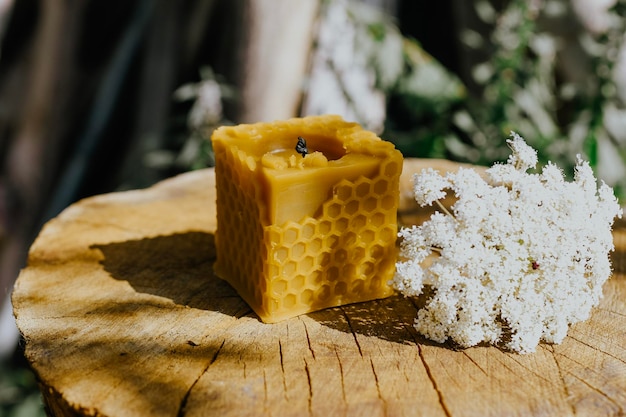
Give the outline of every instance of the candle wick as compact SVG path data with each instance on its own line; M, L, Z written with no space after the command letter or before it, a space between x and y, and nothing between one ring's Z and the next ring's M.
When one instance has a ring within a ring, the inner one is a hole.
M302 155L303 158L307 155L309 151L308 151L306 143L306 141L303 137L299 136L298 137L298 141L295 148L296 152Z

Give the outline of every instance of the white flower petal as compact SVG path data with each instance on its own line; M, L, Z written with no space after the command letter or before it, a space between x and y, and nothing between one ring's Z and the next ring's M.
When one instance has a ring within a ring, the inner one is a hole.
M528 145L526 143L524 139L515 132L511 132L511 139L507 140L507 142L512 150L512 153L508 159L508 163L520 171L524 172L531 168L535 168L538 161L537 151Z
M415 174L414 177L414 188L413 188L415 199L420 206L432 205L433 202L444 198L446 194L444 190L449 187L449 183L448 179L442 176L432 168L423 169L420 174Z

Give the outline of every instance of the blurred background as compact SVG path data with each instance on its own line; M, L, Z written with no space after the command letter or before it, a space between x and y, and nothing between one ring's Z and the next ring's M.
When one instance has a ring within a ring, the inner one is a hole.
M172 175L213 165L209 138L213 129L220 125L277 120L301 115L334 113L360 123L396 145L406 157L443 158L485 165L507 158L505 140L514 129L539 151L542 162L555 161L570 174L577 153L590 161L598 176L614 187L620 197L626 191L626 93L626 0L257 0L0 0L0 417L44 415L34 376L26 366L9 299L13 284L25 261L28 247L44 223L76 200L95 194L145 187Z

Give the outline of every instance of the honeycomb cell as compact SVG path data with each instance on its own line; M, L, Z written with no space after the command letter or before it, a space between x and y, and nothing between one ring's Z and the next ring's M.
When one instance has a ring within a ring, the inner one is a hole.
M330 286L326 284L320 287L317 294L317 298L321 301L325 301L329 299L331 295Z
M344 264L341 270L341 275L342 277L349 276L354 276L356 271L356 268L354 264Z
M362 206L365 212L372 212L377 209L378 205L378 201L376 197L367 197L363 202Z
M296 260L299 260L305 255L306 251L306 244L303 242L297 242L292 246L291 251L291 257Z
M288 259L289 253L288 249L285 247L279 247L273 252L274 256L274 260L279 261L277 262L282 263L284 262Z
M360 275L367 277L368 277L373 273L375 269L375 265L373 261L366 261L359 265L358 267Z
M316 237L309 242L308 247L308 253L311 254L316 254L320 252L322 247L322 239L318 237Z
M366 244L368 244L374 241L376 237L376 233L372 230L371 229L367 229L360 232L360 241Z
M311 272L315 265L315 259L312 255L308 255L302 259L299 263L300 268L299 268L302 273L307 274Z
M267 233L267 239L272 242L281 242L282 240L282 235L280 234L278 230L269 230Z
M275 293L280 294L282 294L287 290L288 286L288 282L285 280L280 279L282 280L277 280L272 283L272 289Z
M314 270L309 276L309 277L308 281L311 287L315 287L319 286L319 284L323 282L324 278L324 275L321 270Z
M347 293L347 286L346 282L342 281L339 281L335 286L335 294L339 295L343 295Z
M385 196L387 193L388 188L389 190L389 185L387 181L384 179L379 179L374 183L374 187L373 190L376 195L381 196Z
M340 275L339 269L337 266L333 266L329 268L328 267L327 276L328 281L333 282L338 280Z
M347 231L344 235L342 241L343 246L354 247L357 245L357 235L355 232L351 231Z
M302 239L308 240L314 237L315 231L315 224L311 222L304 224L301 229L301 235Z
M399 164L395 162L389 162L384 165L384 174L388 177L393 177L399 174L401 168Z
M351 283L351 287L350 292L354 294L359 294L363 292L365 287L365 280L361 279L356 279Z
M365 257L366 253L365 248L361 246L356 246L354 249L352 257L353 260L358 263L359 262Z
M325 245L326 247L331 249L336 247L339 241L339 236L335 234L333 234L325 237Z
M395 208L396 202L397 201L394 196L384 196L381 200L381 207L385 210L390 210Z
M354 215L359 209L359 201L355 200L351 200L346 203L345 209L345 213L346 213L350 216Z
M367 218L365 214L358 214L352 219L351 228L354 229L360 229L364 227L367 223Z
M336 219L334 230L340 234L348 229L349 223L349 219L345 217L341 217L341 218Z
M342 184L336 188L336 195L339 200L344 201L348 200L352 195L352 187L348 184Z
M298 275L291 281L290 286L290 288L295 291L299 291L303 289L305 286L306 279L304 275Z
M314 291L308 288L301 292L300 301L303 305L309 305L313 302L314 298Z
M380 288L381 286L381 281L380 277L373 277L370 281L370 290L376 290Z
M288 246L293 244L296 242L298 234L298 230L294 228L289 228L284 230L282 241L283 244Z
M294 294L289 293L285 296L283 300L283 307L289 309L294 307L297 303L297 296Z
M370 191L370 184L367 182L362 182L356 186L355 194L356 196L357 197L361 199L368 195Z
M330 253L326 252L325 252L319 255L319 265L324 268L325 267L330 264L331 260L331 258Z
M378 212L372 214L372 219L371 217L372 225L378 228L385 224L385 217L384 213Z
M298 268L298 263L295 261L289 261L285 263L285 264L282 271L282 275L289 277L293 275L297 272Z
M386 227L380 231L380 241L383 242L395 241L397 230L396 228Z
M376 244L372 246L370 253L373 258L377 258L381 257L384 253L384 249L380 244Z
M318 229L320 234L323 236L323 235L327 235L331 231L332 227L332 222L329 220L324 220L319 223Z
M346 261L347 257L347 251L344 249L340 249L334 252L334 262L340 264Z
M327 213L328 217L334 220L342 214L342 205L338 203L335 203L330 205L327 209ZM332 228L332 223L331 226Z

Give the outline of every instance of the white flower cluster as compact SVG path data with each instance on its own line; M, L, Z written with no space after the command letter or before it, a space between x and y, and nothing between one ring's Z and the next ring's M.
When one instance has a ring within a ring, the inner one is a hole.
M423 224L400 230L401 251L393 286L406 296L417 296L430 289L425 307L419 310L414 326L420 333L436 342L444 342L449 338L462 347L469 347L484 342L505 347L520 353L533 352L540 341L559 344L566 335L569 325L586 319L602 295L602 286L612 273L608 253L614 249L611 230L614 218L622 216L622 210L610 187L603 183L599 188L590 165L579 157L572 182L566 181L561 170L550 162L537 175L525 172L537 165L537 153L518 135L514 133L508 143L513 152L506 164L496 164L487 170L485 178L470 168L443 176L429 168L414 176L415 200L422 206L437 203L442 208ZM448 212L439 202L446 194L451 189L458 199Z

